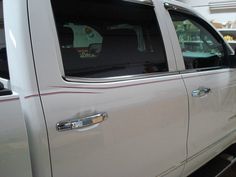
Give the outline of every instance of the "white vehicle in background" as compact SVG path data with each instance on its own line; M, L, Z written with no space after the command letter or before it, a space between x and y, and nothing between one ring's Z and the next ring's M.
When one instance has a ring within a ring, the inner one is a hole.
M114 1L104 0L99 1L95 0L2 0L1 36L6 36L0 42L3 47L0 51L0 114L1 125L0 134L0 176L7 177L179 177L188 176L236 142L236 57L232 49L212 26L188 7L175 1L143 0L118 0Z

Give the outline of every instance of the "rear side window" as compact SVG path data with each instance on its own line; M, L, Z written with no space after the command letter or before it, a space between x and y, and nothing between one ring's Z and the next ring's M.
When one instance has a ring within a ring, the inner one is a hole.
M58 34L65 74L67 76L94 78L102 78L111 77L132 75L149 73L164 72L168 72L168 67L162 38L157 21L153 6L149 5L140 4L119 0L73 0L69 1L59 0L52 0L52 5Z
M3 1L0 0L0 77L5 79L9 79L9 72L8 68L7 53L6 48L5 35L4 26L3 9Z

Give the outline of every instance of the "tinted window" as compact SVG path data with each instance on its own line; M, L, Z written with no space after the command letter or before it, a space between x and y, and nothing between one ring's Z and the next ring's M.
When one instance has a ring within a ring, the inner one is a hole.
M168 71L168 68L162 39L153 7L149 5L139 4L118 0L99 0L73 0L69 1L61 0L53 0L52 3L56 24L65 73L66 76L70 76L94 78L121 76Z
M7 58L6 44L5 39L4 23L3 14L3 5L1 0L0 2L0 77L7 79L9 79L9 74Z
M206 68L211 67L218 67L226 65L225 55L223 46L219 39L218 39L205 27L207 23L201 23L201 20L195 17L194 17L176 12L171 11L170 13L173 21L182 51L186 69Z

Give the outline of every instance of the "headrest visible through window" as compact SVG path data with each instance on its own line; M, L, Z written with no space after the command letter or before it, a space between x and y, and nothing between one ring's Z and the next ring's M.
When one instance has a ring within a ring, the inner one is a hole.
M73 42L74 38L73 30L71 28L65 27L61 27L63 28L60 28L58 32L59 33L58 37L59 35L59 39L61 47L69 47L73 46Z

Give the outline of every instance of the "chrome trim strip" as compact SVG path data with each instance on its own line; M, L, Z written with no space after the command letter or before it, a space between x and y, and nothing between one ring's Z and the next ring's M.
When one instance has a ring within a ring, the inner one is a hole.
M92 87L94 86L88 87L89 86L85 87L69 86L51 86L54 88L62 88L67 89L65 88L76 89L99 89L103 90L112 89L117 89L119 88L130 87L144 85L152 84L154 83L165 82L169 81L178 80L178 78L176 79L177 78L173 79L169 79L161 81L155 81L143 83L131 84L117 86L103 87Z
M177 75L181 74L196 73L211 71L216 71L216 73L204 74L204 73L201 75L207 75L216 74L226 72L235 72L236 70L232 70L232 68L224 67L212 67L210 68L191 69L190 69L179 71L166 72L162 73L141 74L137 75L121 76L114 77L100 78L90 78L72 77L63 77L64 80L68 82L83 83L106 83L115 82L126 81L153 78L157 77L157 78L161 77ZM218 73L217 72L218 70Z
M134 3L139 4L151 6L155 7L154 6L154 5L152 1L153 0L122 0L122 1Z
M178 71L175 71L171 72L158 73L144 74L135 75L123 76L112 77L102 78L90 78L72 77L63 77L64 80L69 82L92 83L102 83L117 82L124 81L135 80L151 78L167 76L178 75L179 73Z
M180 71L180 74L189 73L201 72L210 71L214 71L226 69L230 69L227 67L221 66L223 67L210 67L204 68L192 69L188 69Z
M180 73L182 74L183 78L183 79L197 77L206 76L220 74L230 72L235 72L233 71L232 70L228 68L223 68L225 69L215 70L209 70L205 71L193 72L189 71L191 72L186 71L186 72L181 71ZM190 76L188 75L191 74L195 74L197 75ZM209 73L206 73L207 72Z

